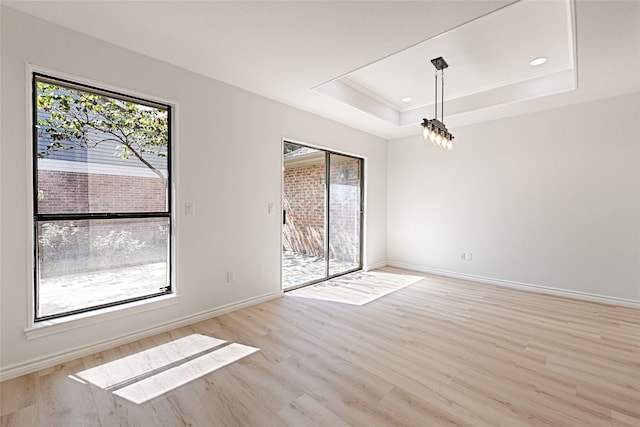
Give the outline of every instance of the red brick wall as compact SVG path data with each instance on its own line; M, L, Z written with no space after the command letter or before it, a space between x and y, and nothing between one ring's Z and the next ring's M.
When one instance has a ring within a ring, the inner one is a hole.
M286 213L286 222L283 233L283 240L284 250L306 255L320 256L324 255L324 224L325 192L325 170L324 163L317 165L310 165L284 169L284 209Z
M321 164L304 165L296 167L284 167L284 205L287 221L283 229L283 250L314 256L324 256L325 182L326 177L323 159ZM360 161L356 159L331 155L331 174L330 239L329 257L340 261L359 262L359 236L360 224L359 220L360 198Z
M158 178L71 172L43 170L38 170L38 182L39 198L38 205L39 213L51 213L124 212L163 211L167 209L167 194L165 182Z

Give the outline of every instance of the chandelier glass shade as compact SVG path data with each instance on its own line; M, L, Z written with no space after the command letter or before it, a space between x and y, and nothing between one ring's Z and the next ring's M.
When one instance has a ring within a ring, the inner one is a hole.
M444 122L444 70L449 64L441 57L430 60L436 69L435 76L435 114L433 119L424 118L422 124L422 138L431 142L435 145L452 151L454 136L448 130ZM438 77L440 77L441 89L441 110L440 119L438 119Z

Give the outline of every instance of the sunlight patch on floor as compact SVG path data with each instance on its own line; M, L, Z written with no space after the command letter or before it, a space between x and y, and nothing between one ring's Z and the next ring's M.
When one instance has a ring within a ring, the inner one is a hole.
M298 297L309 298L343 303L355 305L363 305L422 280L424 277L379 271L371 271L367 272L358 272L345 275L323 282L288 292L287 295Z
M141 404L201 377L230 364L258 351L260 349L235 343L229 345L199 357L117 390L114 394L137 404Z
M104 389L112 388L170 365L226 343L226 341L198 334L194 334L154 347L150 349L91 368L76 374L78 378Z
M241 359L258 351L258 348L238 344L199 334L192 334L185 337L82 371L70 376L74 380L84 384L89 383L137 404L141 404Z

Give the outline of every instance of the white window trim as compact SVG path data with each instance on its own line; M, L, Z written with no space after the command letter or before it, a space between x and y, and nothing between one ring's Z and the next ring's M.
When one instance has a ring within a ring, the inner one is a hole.
M109 322L121 318L154 310L165 308L174 305L178 303L179 295L173 293L168 295L164 295L147 299L96 310L38 322L33 322L24 330L27 340L35 339L57 334L84 327Z

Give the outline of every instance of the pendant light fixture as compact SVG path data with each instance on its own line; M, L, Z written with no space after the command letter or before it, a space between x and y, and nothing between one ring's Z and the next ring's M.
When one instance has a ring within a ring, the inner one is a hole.
M435 113L433 119L424 118L422 124L423 127L422 134L423 139L428 140L434 144L452 151L454 136L448 130L444 123L444 69L448 68L448 63L441 57L430 60L436 70L435 75ZM441 109L440 120L438 120L438 76L440 76L441 86Z

